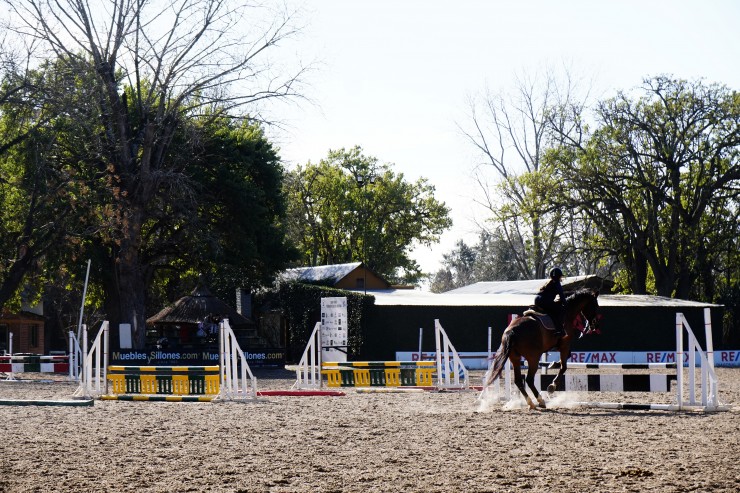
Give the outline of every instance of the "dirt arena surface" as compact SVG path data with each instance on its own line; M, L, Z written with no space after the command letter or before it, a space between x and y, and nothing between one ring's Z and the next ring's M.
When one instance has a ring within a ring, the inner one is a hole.
M96 401L93 407L0 406L0 492L507 492L511 491L684 492L740 492L740 369L717 369L720 382L720 400L732 408L729 412L714 413L647 411L618 411L562 407L540 412L497 403L487 406L476 401L477 392L359 394L349 388L343 397L268 397L254 403L165 403ZM68 399L75 387L72 383L0 382L0 399ZM594 396L566 396L581 400L601 400L646 403L671 403L673 394L628 393ZM257 371L259 390L290 388L295 375L281 370Z

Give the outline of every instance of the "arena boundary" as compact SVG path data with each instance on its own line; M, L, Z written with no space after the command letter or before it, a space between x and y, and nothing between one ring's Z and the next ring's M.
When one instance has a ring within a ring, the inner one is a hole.
M568 368L601 369L661 369L676 368L676 374L620 374L610 375L566 374L564 380L557 390L597 392L601 391L626 392L634 391L647 392L671 392L671 382L675 381L676 398L674 404L651 404L608 402L575 402L575 406L611 409L635 410L700 411L724 411L730 408L720 404L718 397L718 381L714 368L713 348L710 310L705 307L704 314L707 351L701 348L688 322L681 312L676 313L676 346L675 361L683 363L679 366L674 363L628 364L600 363L568 363ZM515 394L519 395L519 391L512 385L511 366L507 361L503 378L496 381L482 391L478 399L484 399L491 392L505 400L511 400ZM534 384L540 390L547 387L555 376L538 373ZM697 398L697 377L696 373L697 357L699 358L700 373L698 381L701 398ZM557 365L541 361L540 366L550 369ZM684 331L687 336L688 346L684 352ZM500 392L503 379L504 390Z

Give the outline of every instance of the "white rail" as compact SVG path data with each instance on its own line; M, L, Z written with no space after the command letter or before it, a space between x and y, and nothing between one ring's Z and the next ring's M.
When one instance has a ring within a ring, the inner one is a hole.
M252 400L257 398L257 381L248 365L246 358L236 339L236 337L227 320L223 320L220 324L220 387L219 400Z
M321 355L321 330L320 332L321 323L317 322L307 344L298 366L296 368L296 381L292 388L302 390L322 389L322 383L321 368L322 364Z
M74 331L70 330L69 333L69 350L68 354L69 372L69 378L70 380L79 382L83 366L83 359L81 345Z
M680 312L676 314L676 361L679 366L677 373L677 406L681 409L688 409L694 407L701 407L706 410L717 410L721 407L718 398L718 380L714 368L711 323L711 313L709 308L704 308L705 332L707 351L703 351L684 315ZM700 362L700 380L701 402L697 401L696 390L696 358L698 354ZM688 372L688 403L684 399L684 372ZM688 336L688 344L687 353L684 355L684 342L683 333L684 329Z
M107 393L107 372L109 357L108 351L109 343L109 325L108 321L104 321L90 349L88 351L88 332L86 324L82 326L82 341L81 348L83 365L81 374L79 376L79 385L74 394L75 397L86 398L90 398L102 395Z
M436 351L437 367L437 387L441 389L467 389L469 386L469 379L468 372L457 352L450 342L449 338L437 318L435 320Z

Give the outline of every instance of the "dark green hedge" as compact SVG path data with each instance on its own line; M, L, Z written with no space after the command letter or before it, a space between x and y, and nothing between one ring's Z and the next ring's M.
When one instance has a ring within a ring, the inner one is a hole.
M274 294L277 299L277 303L288 322L286 356L289 362L294 363L299 361L315 325L320 319L321 298L330 297L346 297L348 305L348 339L349 349L348 360L355 358L361 353L362 346L366 338L366 331L363 321L374 303L374 297L360 293L348 291L317 285L306 284L295 282L281 283Z

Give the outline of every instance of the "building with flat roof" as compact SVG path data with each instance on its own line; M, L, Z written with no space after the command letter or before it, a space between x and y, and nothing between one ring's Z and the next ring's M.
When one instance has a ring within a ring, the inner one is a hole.
M433 330L435 319L439 319L457 351L484 351L487 347L488 327L492 328L494 347L500 339L513 314L520 314L531 305L538 290L547 280L503 282L482 282L447 292L438 294L416 290L369 290L367 294L375 297L374 306L364 329L363 356L368 359L393 359L397 351L418 351L419 328L428 328L428 335L423 342L423 351L434 351ZM602 289L598 298L602 317L600 323L601 334L588 335L574 342L573 351L675 351L675 319L677 311L684 313L695 332L700 344L704 345L703 314L705 308L710 308L713 322L713 338L716 348L722 345L722 305L645 295L600 294L611 291L611 283L596 276L583 276L566 279L563 284L566 293L585 287Z

